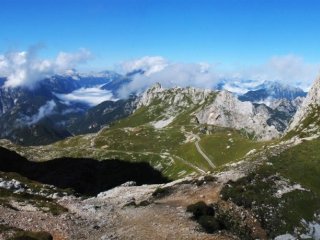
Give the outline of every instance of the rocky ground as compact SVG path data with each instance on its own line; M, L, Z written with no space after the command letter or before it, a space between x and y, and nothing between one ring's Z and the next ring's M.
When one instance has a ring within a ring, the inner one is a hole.
M25 230L34 231L45 231L50 233L54 239L149 239L234 239L231 235L223 233L215 234L207 234L203 232L197 223L190 218L190 214L186 212L186 206L197 201L202 200L208 203L217 202L219 197L220 184L213 182L208 183L202 182L202 186L197 186L200 182L192 180L185 180L185 183L163 185L129 186L121 186L100 194L96 197L85 199L78 198L71 196L63 197L57 200L59 204L68 209L68 212L58 215L53 215L49 213L45 213L33 206L25 203L11 204L13 207L0 206L0 224ZM160 189L165 188L172 192L175 187L174 193L156 197L152 195ZM6 239L15 231L5 231L0 234L0 239Z
M163 185L125 186L121 186L102 193L95 197L84 199L70 195L55 199L59 204L69 210L64 213L56 215L40 210L31 204L25 203L11 203L11 207L5 206L0 206L0 224L30 231L45 231L50 233L55 240L70 239L238 239L230 233L225 231L212 234L205 233L197 222L192 219L192 215L186 211L188 205L201 201L208 204L217 203L229 210L233 208L231 204L221 200L219 194L223 183L218 179L211 177L202 177L198 178L189 178ZM253 233L264 239L265 234L258 224L250 223ZM7 231L0 232L0 239L8 239L15 231Z

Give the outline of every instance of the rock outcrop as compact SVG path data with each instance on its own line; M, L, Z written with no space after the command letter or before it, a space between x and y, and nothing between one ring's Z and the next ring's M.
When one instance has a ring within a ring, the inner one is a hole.
M207 89L199 89L191 87L184 88L178 87L167 89L163 88L160 84L161 83L157 83L147 90L142 94L138 103L137 108L144 106L148 106L153 103L154 100L160 100L162 104L167 103L171 105L183 107L188 107L192 104L203 104L207 98L211 95L215 93L214 91Z
M200 124L207 124L237 129L243 129L251 133L256 135L260 139L270 139L278 137L280 134L277 129L273 126L268 125L267 121L270 117L269 113L265 107L259 105L255 106L250 102L242 102L235 97L231 92L225 91L221 91L213 102L202 110L197 113L196 116Z
M237 99L235 95L227 91L223 91L217 92L212 90L192 88L193 87L183 88L178 87L169 89L163 88L159 83L142 93L136 108L147 107L150 112L149 116L153 114L155 121L150 123L154 126L158 126L159 120L162 128L168 125L179 115L188 111L188 116L196 119L198 123L231 128L240 130L244 130L253 135L257 138L263 140L267 140L279 137L281 133L287 126L287 122L274 115L275 111L263 104L257 104L249 102L243 102ZM279 106L284 106L279 103Z
M290 114L294 113L299 109L303 102L305 98L303 97L298 97L292 100L282 99L281 99L270 102L270 103L269 107L275 110L276 109L280 111L285 112L288 114Z

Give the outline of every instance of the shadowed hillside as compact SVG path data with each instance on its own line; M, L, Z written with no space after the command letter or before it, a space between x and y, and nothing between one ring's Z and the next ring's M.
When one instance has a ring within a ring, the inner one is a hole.
M12 151L10 151L4 148L0 148L0 171L7 172L16 172L26 177L39 182L56 186L60 188L71 188L81 194L90 195L94 195L119 185L128 181L135 181L138 185L147 184L163 183L169 181L159 172L146 163L134 163L118 160L111 160L99 161L91 159L81 158L61 158L43 162L31 162Z

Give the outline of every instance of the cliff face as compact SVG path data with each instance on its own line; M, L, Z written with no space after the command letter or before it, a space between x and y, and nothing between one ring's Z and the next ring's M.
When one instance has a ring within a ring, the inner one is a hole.
M254 134L260 139L271 139L279 136L280 134L274 125L269 126L267 122L271 115L267 108L263 105L255 105L250 102L242 102L236 98L233 94L227 91L221 91L217 96L213 103L206 107L202 110L196 114L199 123L219 126L232 128L237 129L244 129L250 133Z
M263 104L257 104L249 102L243 102L239 100L231 92L225 91L216 92L216 91L192 88L178 88L166 89L162 88L160 84L156 84L142 94L137 105L138 109L144 106L152 109L153 106L161 107L162 110L159 113L158 119L164 121L170 119L170 123L180 114L185 112L188 109L192 108L195 110L189 113L190 117L195 117L200 124L205 124L231 128L240 130L242 129L262 140L268 140L278 137L282 131L286 128L287 122L282 119L278 119L275 115L275 110Z
M171 105L183 107L188 107L193 104L204 104L205 100L211 95L215 93L214 91L207 89L199 89L191 87L186 88L182 88L178 87L167 89L164 88L158 83L153 86L144 92L141 96L138 104L138 108L142 106L149 106L155 100L160 100L159 104L163 104L168 103Z

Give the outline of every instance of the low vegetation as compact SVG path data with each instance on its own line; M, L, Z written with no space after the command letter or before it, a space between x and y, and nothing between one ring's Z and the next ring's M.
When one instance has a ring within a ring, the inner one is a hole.
M251 228L245 224L242 218L234 214L233 210L226 209L222 206L226 203L217 203L208 205L201 201L194 204L189 205L186 211L192 213L192 218L199 223L205 232L210 233L217 233L223 231L230 232L237 236L241 239L246 239L251 240L259 238L259 236L255 234Z
M16 205L22 206L30 205L40 210L40 211L47 212L54 215L58 215L67 211L68 210L57 203L53 200L52 199L37 195L27 193L23 192L19 193L15 193L12 191L2 188L0 188L0 205L8 207L12 209L16 209Z
M211 233L213 233L223 229L225 229L224 223L219 221L216 217L214 208L201 201L194 204L189 205L187 208L187 212L188 212L192 213L193 217L193 219L197 221L203 228L206 232Z
M231 182L224 187L222 191L222 198L225 200L230 200L236 204L252 211L260 222L263 227L267 230L270 237L274 237L288 232L302 233L306 231L306 227L302 220L309 222L316 220L315 217L320 211L320 195L319 186L320 182L319 178L320 170L320 152L319 148L320 140L314 140L312 141L307 141L299 145L285 151L278 156L272 158L266 163L247 176L235 182Z
M318 132L320 128L320 108L319 106L315 106L311 108L309 115L304 118L301 123L297 128L293 129L287 133L284 137L285 141L287 139L293 138L291 137L297 136L301 138L310 137L310 135L311 135Z

